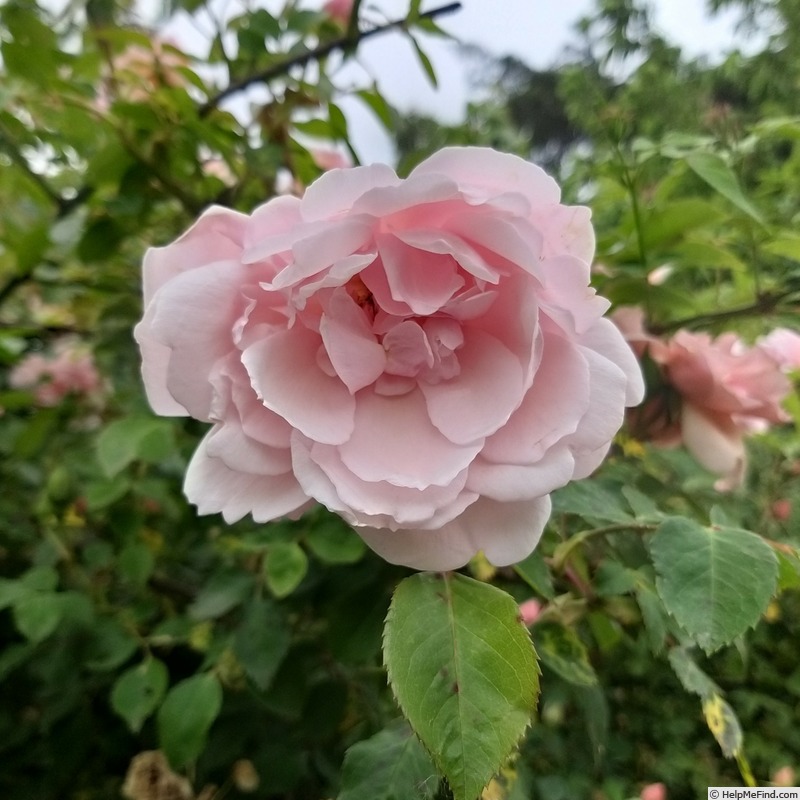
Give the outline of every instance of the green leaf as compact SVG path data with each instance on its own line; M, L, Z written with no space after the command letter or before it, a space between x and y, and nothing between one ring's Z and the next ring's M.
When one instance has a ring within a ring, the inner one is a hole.
M264 561L264 574L266 582L270 590L276 597L281 598L288 596L296 589L306 575L308 567L308 559L300 545L295 542L278 542L268 548Z
M514 569L523 580L541 596L547 599L552 599L555 595L551 574L542 554L538 549L525 559L514 565Z
M127 724L133 733L138 733L147 718L155 711L165 694L169 678L166 666L159 659L150 658L121 674L114 684L111 694L111 707Z
M711 187L741 210L760 223L764 222L761 214L744 194L734 173L720 157L714 154L705 152L695 152L686 156L686 163L693 171Z
M393 111L381 93L380 93L375 85L372 89L356 91L356 95L371 109L387 131L392 131L394 127Z
M702 700L721 693L718 686L698 666L685 647L674 647L669 650L668 659L672 668L684 689L688 692L698 695Z
M19 600L13 607L13 614L14 622L19 632L29 640L37 643L44 640L55 631L62 617L64 608L61 597L57 594L33 594Z
M743 743L743 735L740 723L735 713L728 703L718 695L714 695L703 701L702 708L708 727L721 747L723 754L726 758L733 758L740 754Z
M768 253L785 258L793 261L800 262L800 235L789 233L771 239L763 245L763 249Z
M107 478L112 478L140 456L151 445L148 440L153 439L161 442L168 441L173 427L163 420L133 417L118 420L109 424L98 436L96 445L98 461Z
M552 494L553 506L553 513L571 513L582 517L587 520L603 523L634 523L634 519L625 509L621 497L616 493L605 488L596 481L590 480L586 480L571 483Z
M528 634L518 617L518 605L509 595L494 587L457 574L421 573L401 581L394 594L384 630L384 658L393 692L405 715L451 786L455 800L474 800L515 746L529 723L539 691L537 658Z
M704 527L692 520L674 516L661 524L650 544L651 555L658 575L657 588L667 610L706 652L712 652L729 643L759 621L776 589L778 566L774 552L760 537L751 532L734 528Z
M322 523L314 527L307 532L305 540L312 553L323 562L330 564L350 564L359 561L363 556L367 548L363 540L348 526L342 520L331 516Z
M657 654L662 651L668 632L668 619L662 602L654 589L649 585L640 582L636 588L635 594L643 619L648 640L652 651Z
M119 574L125 580L136 586L143 587L147 582L153 570L155 563L155 558L152 549L142 542L131 542L120 552L117 563Z
M434 88L438 88L438 81L432 63L415 38L409 34L409 36L419 61L427 77Z
M346 753L342 770L342 789L336 800L427 800L433 797L438 785L438 777L430 758L407 724L407 723L394 724L371 737L350 747Z
M555 623L546 622L534 625L531 631L536 649L543 663L569 683L579 686L591 686L597 684L597 677L591 665L586 648L573 630Z
M218 715L222 704L222 689L216 677L212 674L206 673L192 676L176 684L168 693L157 715L159 742L172 766L177 769L196 759L203 749L209 729Z
M101 618L94 623L92 630L93 638L86 656L85 666L90 669L100 671L112 670L127 661L135 651L137 647L137 640L129 633L115 620L106 618Z
M236 570L226 570L212 576L188 609L188 616L193 620L202 620L219 618L243 602L253 591L254 580L252 575Z
M247 608L243 622L237 630L233 640L233 651L246 673L262 691L269 687L280 665L288 652L291 639L288 627L278 606L272 600L254 599Z

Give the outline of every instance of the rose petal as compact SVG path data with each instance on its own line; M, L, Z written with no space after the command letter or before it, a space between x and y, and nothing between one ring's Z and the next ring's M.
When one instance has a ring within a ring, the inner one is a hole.
M435 529L459 515L466 507L477 499L477 495L463 490L466 479L466 469L446 487L429 486L423 491L382 482L366 482L359 479L343 463L335 447L313 443L298 433L292 440L292 451L295 474L306 492L331 510L341 515L354 526L397 528L403 524Z
M240 257L248 219L246 215L218 206L210 206L181 237L165 247L148 248L143 259L143 286L144 304L146 308L156 292L165 284L183 272L212 262L234 260Z
M316 353L320 343L319 335L296 325L292 330L279 331L247 348L242 354L242 361L249 375L253 389L266 406L315 441L330 444L340 444L348 439L352 433L355 400L341 380L326 375L317 365Z
M288 473L291 469L290 448L276 448L265 445L247 436L238 420L229 415L223 423L215 425L206 437L206 452L209 457L221 460L229 469L246 474L276 476Z
M520 406L505 425L488 439L482 452L482 457L499 464L531 464L545 455L547 449L564 437L575 432L581 419L587 412L589 405L590 376L588 364L578 348L560 336L552 334L544 338L543 356L532 385Z
M459 445L445 438L430 422L425 401L419 390L399 396L390 397L367 393L359 396L356 407L354 430L349 439L338 448L342 461L355 475L366 481L385 481L392 484L421 490L431 485L447 486L474 458L482 446L480 441Z
M375 339L364 312L346 292L342 290L334 293L331 298L320 322L320 333L332 365L339 378L345 383L351 394L373 383L383 372L387 362L386 353L382 345Z
M188 500L196 506L199 514L221 513L228 524L235 522L250 513L256 522L265 522L295 512L307 503L308 498L292 473L275 476L251 475L230 469L219 459L210 457L206 451L208 435L198 446L188 466L183 489Z
M233 350L233 326L245 303L240 290L250 279L249 269L235 262L215 262L180 274L162 287L153 298L143 318L133 333L139 343L155 341L171 350L166 378L166 388L175 400L197 419L208 419L212 398L211 375L217 363ZM163 352L151 347L146 355L154 354L160 360L151 365L155 375L163 376ZM153 379L148 367L147 380Z
M608 318L601 318L577 340L583 345L599 353L622 370L626 377L625 406L637 406L643 400L645 392L644 380L641 368L632 349L614 323Z
M324 174L308 187L302 200L302 216L307 221L328 220L351 208L361 196L377 187L401 187L402 182L391 168L381 163L367 166L329 172Z
M517 357L495 338L481 331L466 329L464 346L456 352L462 370L456 378L433 384L422 382L420 387L425 397L431 422L451 442L464 445L492 434L502 426L521 403L524 395L522 367Z
M557 183L540 168L525 160L516 156L481 147L448 147L440 150L425 160L412 171L409 178L432 173L455 177L460 187L467 187L473 192L487 198L512 191L518 192L527 198L533 206L555 204L560 201L560 190Z
M685 401L682 406L681 417L681 431L683 442L687 449L704 468L718 475L743 475L743 467L745 460L745 450L742 433L730 424L726 429L692 404Z
M516 503L499 503L483 497L467 508L463 514L437 531L413 530L388 531L383 529L357 528L357 532L371 548L387 561L421 570L444 571L456 569L463 566L481 550L491 562L498 566L504 566L524 559L537 545L550 514L551 506L549 496Z
M451 258L410 247L394 237L388 236L380 238L379 247L383 265L392 296L396 301L406 303L414 314L425 316L435 313L464 285L464 279L458 275L455 261Z

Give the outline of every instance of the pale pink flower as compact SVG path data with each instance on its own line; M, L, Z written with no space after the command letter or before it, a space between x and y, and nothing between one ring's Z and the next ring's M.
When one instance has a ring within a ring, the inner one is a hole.
M647 278L648 284L655 286L663 285L674 272L674 267L669 264L664 264L655 268L648 273Z
M788 372L800 370L800 333L786 328L778 328L758 341L758 345L771 357L780 364L783 369Z
M638 357L642 358L650 343L657 339L645 329L645 313L642 308L634 306L621 306L614 309L610 317Z
M343 27L348 25L352 11L353 0L329 0L323 5L323 10L331 19L335 21Z
M792 503L790 499L784 498L780 498L773 502L770 509L773 518L779 521L786 521L791 517L792 511Z
M101 386L101 379L94 364L91 354L73 345L58 345L55 356L46 357L39 354L32 354L25 357L10 373L9 382L13 388L33 390L37 403L42 406L49 407L57 405L69 394L88 395L98 391Z
M777 362L760 347L746 347L735 334L727 333L713 340L708 334L679 331L667 342L651 341L649 352L653 359L662 366L666 380L681 397L680 426L682 442L698 462L711 472L723 476L716 488L726 491L741 484L746 468L744 437L748 434L762 431L771 423L783 422L788 418L780 406L790 387Z
M533 624L538 618L542 611L542 604L537 600L532 598L520 604L519 609L521 618L524 625L529 626Z
M795 785L796 773L793 767L789 765L786 765L776 770L771 777L771 781L773 785L781 787L790 787Z
M561 206L559 186L541 170L520 158L481 148L447 148L428 158L403 181L383 164L327 172L301 197L279 196L247 215L213 207L173 244L147 251L144 264L145 316L136 328L149 402L158 413L191 416L214 423L190 462L183 490L202 514L221 512L229 523L250 513L257 522L300 513L316 500L343 517L385 559L421 569L447 570L463 565L480 550L496 566L523 559L536 545L550 512L550 491L591 473L602 461L623 418L624 405L639 402L644 389L637 361L613 323L602 317L609 305L588 286L594 239L588 208Z
M134 103L148 100L154 91L162 87L180 87L186 85L186 79L182 71L190 64L187 56L180 52L172 41L152 37L149 48L139 45L130 45L112 59L113 75L113 84L117 96L126 101ZM108 98L103 98L103 104L108 105Z
M312 149L310 152L314 163L322 170L327 171L333 169L347 168L352 167L352 163L348 157L340 151L328 149Z
M640 793L640 800L666 800L667 794L665 783L657 783L649 784L643 787Z

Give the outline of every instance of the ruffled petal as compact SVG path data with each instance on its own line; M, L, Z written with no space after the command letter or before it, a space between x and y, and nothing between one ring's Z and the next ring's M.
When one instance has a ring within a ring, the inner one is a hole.
M481 331L465 329L465 344L457 352L461 373L453 379L433 384L422 382L420 387L425 397L431 422L447 439L457 444L467 444L492 434L505 424L522 401L524 395L523 370L518 358L494 337Z
M313 443L297 433L292 440L292 454L295 474L306 492L354 526L383 527L391 529L409 525L429 529L435 529L455 518L470 504L477 499L477 494L464 490L466 469L445 487L430 486L423 490L397 486L384 481L374 482L362 481L344 465L335 447Z
M422 490L431 485L446 486L469 465L481 448L482 441L475 441L461 445L455 444L439 432L430 422L425 401L419 390L398 396L386 396L368 393L359 396L356 407L354 430L348 441L340 445L339 450L343 462L352 472L365 481L385 481L392 484Z
M145 308L161 287L181 273L214 262L240 259L248 219L246 215L218 206L210 206L182 236L167 246L147 249L143 261L143 292Z
M171 350L167 368L166 387L173 398L195 418L208 420L213 396L211 377L219 361L234 349L233 328L246 302L240 290L250 279L247 268L235 262L216 262L180 274L161 288L151 302L143 319L136 328L134 334L139 342L155 341ZM147 354L154 353L159 361L153 367L153 375L163 376L163 350L150 349ZM152 378L148 366L145 379Z
M265 405L312 439L326 444L341 444L351 436L354 423L355 400L341 380L326 374L317 366L316 354L321 342L318 334L298 326L289 330L279 331L247 348L242 354L242 361L250 377L252 387Z
M600 319L577 340L580 344L595 351L619 367L625 375L627 380L625 399L625 406L635 406L643 400L645 392L644 379L640 365L631 347L614 323L608 318Z
M409 179L428 174L441 174L454 179L462 190L468 190L484 199L510 192L517 192L527 198L532 206L556 204L560 201L560 190L557 183L539 167L517 156L500 152L484 147L448 147L440 150L422 162L411 172Z
M397 301L406 303L415 315L428 316L439 310L464 284L464 279L458 274L455 261L449 257L431 253L408 246L395 237L388 236L382 238L379 243L380 253L392 297Z
M255 522L266 522L296 512L307 504L308 498L291 472L275 476L254 475L230 469L220 459L210 457L207 452L207 441L211 433L201 441L188 466L183 489L188 500L197 507L198 513L202 515L220 513L229 525L250 513Z
M520 406L505 425L488 439L482 452L482 457L499 464L532 464L545 455L547 449L564 437L575 432L579 422L589 408L590 375L588 364L578 348L569 341L551 333L544 336L543 356L532 385Z
M405 530L391 531L383 529L357 528L357 532L372 549L387 561L420 570L445 571L462 567L481 550L495 566L505 566L523 560L536 547L549 517L551 508L549 496L516 503L500 503L483 497L470 506L456 519L436 531L418 530Z
M386 352L383 347L376 339L362 310L346 292L342 290L333 293L320 322L320 333L332 365L336 373L352 394L376 381L383 372L386 365Z

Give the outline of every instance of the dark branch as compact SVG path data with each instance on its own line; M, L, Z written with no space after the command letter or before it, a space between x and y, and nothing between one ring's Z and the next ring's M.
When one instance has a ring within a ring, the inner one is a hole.
M266 83L286 74L294 67L302 67L311 62L320 60L337 51L355 48L361 42L383 33L405 27L408 22L404 17L366 31L346 35L332 40L316 48L280 62L261 72L232 83L219 93L208 100L199 110L200 117L205 117L225 99L246 89L255 84ZM421 13L418 19L430 19L460 10L461 2L453 2L446 5Z
M768 314L776 311L784 300L797 294L797 290L793 289L779 293L765 293L759 296L756 301L748 305L726 310L701 314L673 321L659 325L653 325L649 326L650 331L655 334L671 333L681 328L692 328L729 320L761 314Z

